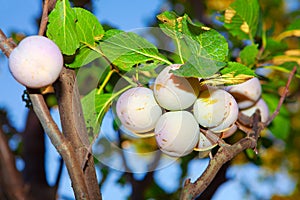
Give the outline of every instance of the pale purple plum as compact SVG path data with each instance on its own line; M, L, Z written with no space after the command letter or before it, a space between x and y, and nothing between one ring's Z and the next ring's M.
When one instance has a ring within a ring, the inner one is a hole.
M20 83L27 87L32 88L41 88L52 84L58 78L63 66L63 57L61 52L58 46L51 40L46 37L42 36L28 36L20 42L18 46L11 52L9 59L9 67L10 71L15 79Z

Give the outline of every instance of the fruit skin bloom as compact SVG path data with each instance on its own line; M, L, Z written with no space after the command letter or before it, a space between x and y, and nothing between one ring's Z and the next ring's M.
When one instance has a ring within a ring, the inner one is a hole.
M9 67L10 71L15 79L20 83L30 88L39 88L44 87L53 83L58 77L63 67L63 57L60 50L56 44L51 40L43 36L28 36L20 42L18 46L14 49L10 55L9 60Z
M171 111L182 110L187 108L191 106L196 100L199 93L199 83L198 79L194 78L186 78L177 76L172 73L171 70L175 70L179 68L182 64L174 64L164 68L158 75L155 81L154 86L154 95L159 105L164 108Z
M259 99L261 97L262 91L261 85L258 78L254 77L255 78L250 79L243 83L226 87L226 90L234 96L237 102L240 109L243 109L248 108L255 104Z
M132 88L123 93L119 98L116 105L116 109L117 115L121 122L124 127L131 131L135 133L145 133L154 129L156 123L159 118L162 114L162 109L157 103L154 98L153 93L149 88L141 87L135 87L137 88Z
M155 135L156 141L161 151L166 154L172 157L181 157L187 155L193 151L199 140L200 131L199 126L195 119L191 113L187 111L175 111L171 112L167 112L162 115L159 119L156 125L155 130Z

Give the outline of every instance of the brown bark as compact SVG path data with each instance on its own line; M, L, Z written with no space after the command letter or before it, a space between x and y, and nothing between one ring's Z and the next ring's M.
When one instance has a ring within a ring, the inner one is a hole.
M91 199L99 200L101 197L100 190L98 184L94 165L93 156L88 156L88 159L86 163L87 156L90 152L89 151L90 144L81 106L80 97L75 75L75 71L72 69L64 68L60 75L59 79L55 84L55 88L58 100L60 116L62 125L63 132L67 140L71 142L73 146L79 162L83 167L85 179L88 187L88 192Z

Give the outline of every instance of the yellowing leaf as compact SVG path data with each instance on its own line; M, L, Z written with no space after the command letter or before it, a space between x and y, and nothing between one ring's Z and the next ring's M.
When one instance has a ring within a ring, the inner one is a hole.
M247 23L247 22L244 21L242 25L240 27L241 30L247 34L249 34L250 29Z
M259 23L259 16L260 14L259 9L259 5L258 0L235 0L225 11L223 16L220 18L224 23L224 27L229 30L229 31L232 35L237 37L240 39L248 39L253 40L256 34L258 27Z
M227 73L229 74L220 75L216 75L212 78L202 81L201 84L204 85L220 86L221 85L233 85L242 83L254 77L251 75L240 74L238 75L234 75L234 73Z
M211 0L213 1L208 1L206 2L209 8L213 8L211 9L222 11L226 9L234 0Z
M290 30L283 32L276 37L276 40L280 41L281 40L285 39L285 38L294 36L296 37L300 37L300 30Z
M230 8L229 8L225 10L225 14L224 15L225 19L224 22L227 23L231 23L232 22L232 18L235 16L236 12L234 9Z
M277 56L273 57L272 61L274 65L280 65L286 62L298 62L296 63L300 64L300 57L296 57L287 55L279 55L281 56Z
M300 49L290 49L292 50L288 50L284 52L285 55L292 56L300 56Z

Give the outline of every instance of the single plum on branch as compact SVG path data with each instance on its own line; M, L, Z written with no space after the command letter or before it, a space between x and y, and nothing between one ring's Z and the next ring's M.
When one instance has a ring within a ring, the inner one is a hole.
M14 49L10 55L9 60L9 67L10 71L15 79L20 83L27 87L32 88L41 88L49 85L53 83L58 77L62 69L63 65L63 57L60 50L56 44L51 40L43 36L28 36L20 42L18 46Z

